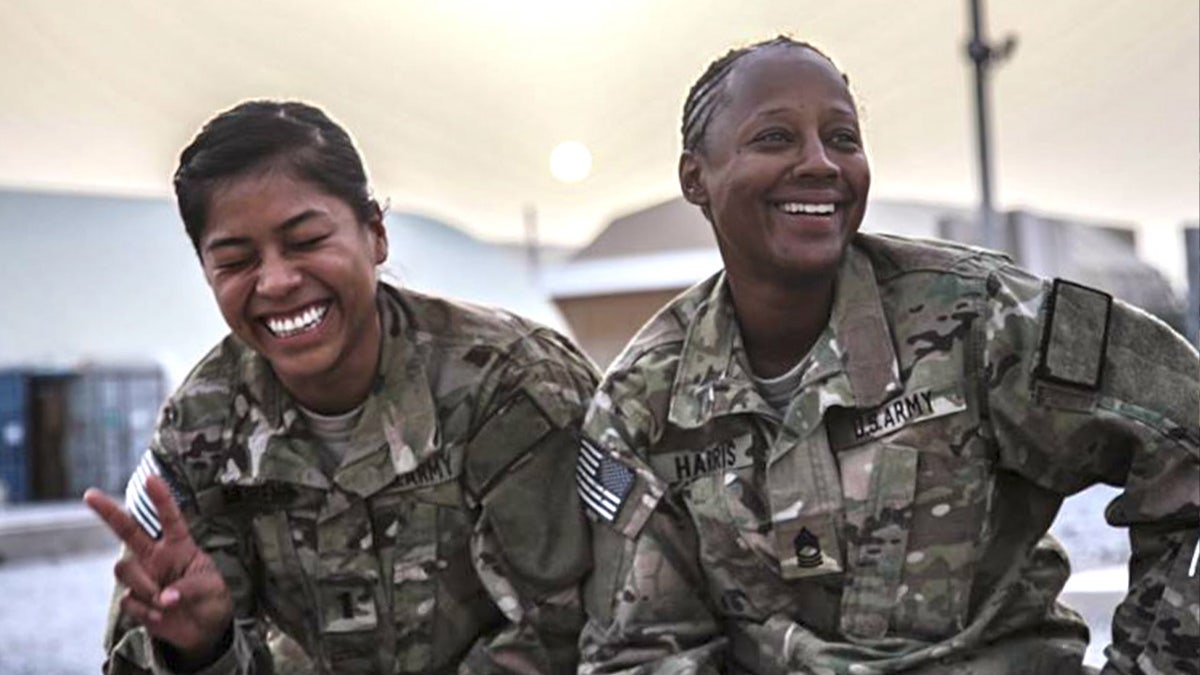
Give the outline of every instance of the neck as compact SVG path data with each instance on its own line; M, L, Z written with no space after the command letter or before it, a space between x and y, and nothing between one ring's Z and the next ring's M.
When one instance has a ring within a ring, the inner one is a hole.
M730 289L743 341L752 370L759 377L768 378L780 375L786 372L808 353L828 323L834 295L834 277L830 275L802 284L787 286L764 282L754 278L738 280L728 276Z
M378 371L382 344L382 326L377 312L366 331L359 341L359 345L325 373L305 377L297 381L280 377L280 381L295 400L310 411L326 415L334 415L347 412L362 404L371 392Z

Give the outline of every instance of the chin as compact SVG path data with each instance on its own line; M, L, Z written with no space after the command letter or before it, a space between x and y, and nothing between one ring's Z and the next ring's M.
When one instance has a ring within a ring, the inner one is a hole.
M775 270L789 280L806 281L821 279L836 275L845 251L845 242L806 247L799 251L783 252L776 258Z
M296 354L282 354L260 353L270 364L277 376L291 380L298 380L317 377L329 371L332 367L334 360L330 355L318 351L314 353Z

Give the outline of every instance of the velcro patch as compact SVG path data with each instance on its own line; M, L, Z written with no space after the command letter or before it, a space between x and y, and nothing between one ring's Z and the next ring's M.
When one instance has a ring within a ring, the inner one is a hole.
M650 457L650 463L656 474L673 483L685 481L709 474L754 465L751 450L753 446L753 440L748 434L721 442L704 449L656 454Z
M583 437L576 472L577 485L580 497L592 512L605 522L613 523L635 481L634 471L596 447Z
M832 417L828 425L829 441L833 450L843 450L896 432L909 425L941 417L966 410L967 405L959 385L945 389L926 388L907 392L877 407L863 410L850 410Z
M427 487L444 483L457 479L463 471L463 453L459 448L448 452L444 450L429 457L411 471L398 475L392 484L396 490L403 491Z
M162 530L157 511L146 491L146 482L151 475L159 475L164 479L170 489L172 496L178 504L185 504L185 495L169 471L164 471L161 463L151 450L147 450L127 484L125 494L125 505L128 512L152 538L157 539L161 536Z
M1048 300L1037 371L1038 379L1094 391L1099 388L1103 371L1108 338L1108 328L1113 296L1100 291L1060 279L1054 279L1051 293Z

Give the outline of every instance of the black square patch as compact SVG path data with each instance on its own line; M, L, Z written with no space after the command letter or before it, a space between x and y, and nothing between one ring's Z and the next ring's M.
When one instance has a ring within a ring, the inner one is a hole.
M1113 296L1101 291L1060 279L1054 279L1045 318L1037 375L1042 380L1094 391L1099 388L1103 371L1108 338L1108 328Z

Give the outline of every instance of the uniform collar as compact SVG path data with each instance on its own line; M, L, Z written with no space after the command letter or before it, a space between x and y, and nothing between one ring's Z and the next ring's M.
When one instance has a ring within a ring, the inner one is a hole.
M407 315L397 290L380 283L377 287L377 305L383 329L379 370L361 416L352 433L349 452L333 477L333 481L345 490L364 496L372 494L390 483L399 475L411 471L438 449L439 437L436 409L412 319ZM325 488L328 484L319 471L304 471L301 479L297 467L306 464L313 468L312 457L302 458L295 455L304 452L308 433L296 404L275 376L266 360L250 351L245 369L247 386L261 407L261 422L270 426L265 430L268 443L252 470L258 480L285 480Z
M848 384L846 394L839 403L855 407L871 407L879 404L900 389L898 364L871 262L857 247L850 245L847 250L838 273L830 321L814 345L809 357L811 364L802 379L803 387L841 374ZM669 423L682 428L702 427L716 417L747 412L778 416L777 412L759 395L746 370L743 344L725 274L721 272L714 279L708 294L699 305L688 326L671 395Z

